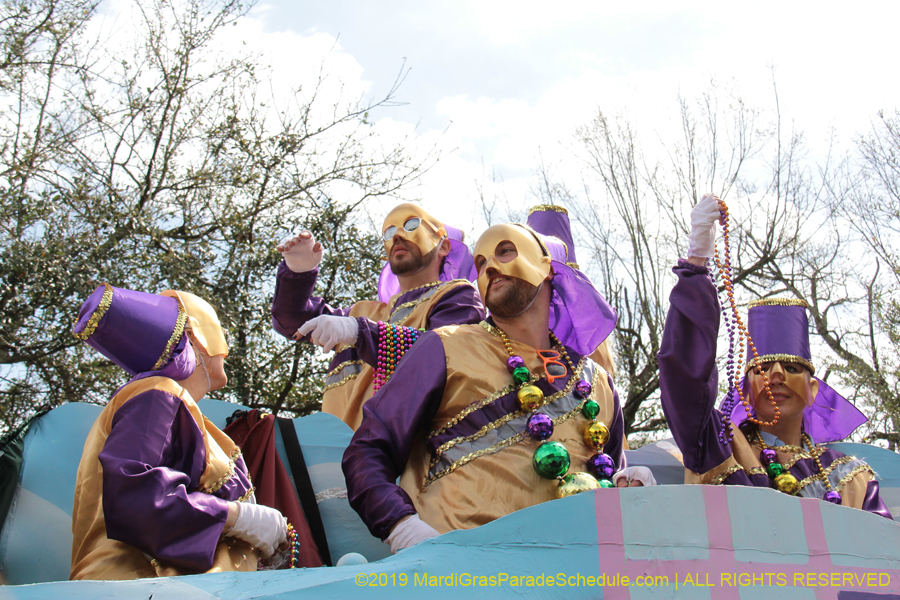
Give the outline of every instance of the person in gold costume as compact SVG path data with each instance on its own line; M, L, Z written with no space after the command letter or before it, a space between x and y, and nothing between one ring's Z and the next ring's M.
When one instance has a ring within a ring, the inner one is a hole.
M727 370L742 369L745 375L739 386L732 387L719 408L715 408L718 393L717 346L721 310L716 289L705 262L713 254L716 226L722 208L717 197L711 194L703 197L691 213L692 228L687 259L681 259L673 270L679 279L673 289L658 357L662 408L684 459L686 483L737 485L773 488L786 493L862 509L892 519L879 494L879 484L871 467L863 461L820 444L844 439L867 419L864 415L825 382L817 377L811 355L806 301L793 298L764 298L749 303L746 327L751 339L745 365L728 364Z
M255 504L253 489L239 448L202 414L196 402L209 392L227 384L224 362L229 350L215 310L204 300L187 292L166 291L159 295L101 285L83 304L73 334L129 373L133 378L118 390L96 420L86 440L77 475L73 507L73 542L71 579L128 579L235 570L256 571L259 558L267 559L286 547L287 523L278 510Z
M436 219L419 206L407 203L395 207L386 217L381 231L388 261L379 281L379 300L358 302L347 308L332 307L313 294L323 249L308 230L286 239L277 248L285 258L278 269L272 312L274 329L286 337L312 342L327 351L336 350L325 381L322 411L339 417L354 430L361 424L363 405L390 375L388 366L379 364L379 355L394 358L413 342L419 331L452 324L477 323L484 317L483 302L469 280L475 278L471 255L463 242L462 232ZM394 336L406 335L405 344L393 345Z
M478 287L492 316L478 324L443 327L424 333L398 364L392 377L364 407L365 416L344 455L343 466L350 502L374 535L388 542L394 552L449 530L473 528L521 508L582 491L613 485L610 479L624 464L624 420L611 375L589 357L615 327L616 314L580 271L567 264L565 243L518 223L493 226L481 235L474 250Z

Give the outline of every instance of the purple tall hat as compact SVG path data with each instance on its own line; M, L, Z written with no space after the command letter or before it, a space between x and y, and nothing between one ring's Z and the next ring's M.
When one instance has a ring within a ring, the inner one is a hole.
M563 243L566 251L565 263L572 268L579 269L575 254L575 246L567 209L557 205L540 205L530 208L526 224L543 236L552 236Z
M749 358L745 368L745 373L758 364L776 361L800 363L814 375L815 368L811 360L807 311L808 305L804 300L768 298L750 302L748 313L747 328L759 358ZM819 388L812 404L804 410L804 429L818 444L844 439L868 419L851 403L819 378L815 378L818 382ZM748 417L742 404L738 403L732 408L731 421L736 425ZM749 383L746 377L740 383L745 399L750 393ZM753 353L748 344L747 357L752 357Z
M186 378L195 370L195 357L185 332L188 317L176 298L117 288L105 283L94 291L82 305L73 330L74 336L93 348L119 366L136 379L157 375L179 380Z
M563 343L572 347L581 355L591 355L614 329L617 321L617 314L591 282L579 269L575 256L573 239L567 209L554 205L542 205L531 208L526 225L534 231L551 258L554 275L551 285L553 290L550 308L550 328Z
M466 279L473 282L477 277L477 273L471 253L465 242L465 236L463 231L444 223L444 227L451 245L450 253L445 257L439 277L440 281L451 281L457 279ZM386 302L393 296L401 292L400 284L398 279L391 269L390 264L386 262L380 275L378 287L378 296L380 301Z

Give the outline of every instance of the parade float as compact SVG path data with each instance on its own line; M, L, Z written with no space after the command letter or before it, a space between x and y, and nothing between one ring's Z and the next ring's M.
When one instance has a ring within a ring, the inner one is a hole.
M602 598L900 598L900 526L877 515L816 500L791 497L773 490L735 486L682 485L684 475L677 448L668 440L626 452L629 464L649 466L660 486L599 489L525 509L478 528L448 533L391 556L387 546L371 536L347 501L340 460L353 432L337 418L323 413L292 420L302 451L305 473L300 473L286 449L284 433L276 428L276 447L294 482L313 487L300 493L314 496L317 514L306 516L323 524L329 566L351 552L364 556L369 562L305 569L209 574L120 582L68 581L72 546L71 514L76 472L84 439L102 407L72 402L41 415L8 441L1 456L5 486L0 508L6 508L0 539L0 570L7 584L0 588L0 598L39 599L151 598L155 599L341 598L449 597ZM882 498L895 516L900 515L900 456L869 444L838 443L829 446L864 459L878 474ZM238 406L212 399L199 402L204 413L221 428Z

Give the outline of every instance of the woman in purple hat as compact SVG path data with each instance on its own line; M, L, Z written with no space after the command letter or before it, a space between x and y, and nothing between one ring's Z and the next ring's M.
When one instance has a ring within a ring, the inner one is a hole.
M125 579L235 570L257 570L258 558L267 559L284 547L288 529L284 518L277 510L255 504L253 489L238 446L201 414L196 402L208 392L222 388L228 380L223 367L228 348L215 311L206 301L186 292L167 291L157 295L121 289L103 283L83 304L73 334L131 374L132 379L118 390L97 419L88 435L77 475L73 511L73 543L71 579Z
M770 487L789 494L823 499L829 502L862 509L892 518L879 496L879 485L870 466L862 461L819 445L845 438L867 419L850 403L816 376L811 358L805 301L789 299L765 299L750 303L746 325L754 346L748 349L745 376L740 386L740 397L727 397L720 410L715 408L717 389L716 349L721 310L716 289L705 263L713 254L716 221L720 218L720 202L714 195L706 195L691 213L692 229L687 260L680 260L673 270L679 278L670 296L670 307L658 356L662 405L671 431L683 455L687 482Z

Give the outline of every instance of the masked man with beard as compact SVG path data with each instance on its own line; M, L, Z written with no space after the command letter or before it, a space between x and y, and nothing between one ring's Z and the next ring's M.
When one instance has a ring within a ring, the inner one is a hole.
M891 519L890 513L879 497L879 485L869 464L818 444L841 440L867 420L863 414L816 376L810 352L806 304L803 300L767 298L750 303L746 324L753 346L748 345L740 396L732 395L717 409L718 374L716 366L717 342L721 310L716 288L704 263L713 253L716 221L720 219L720 203L714 195L706 195L691 213L692 229L687 260L680 260L673 270L679 278L670 296L670 306L658 357L662 406L674 437L682 453L687 483L700 483L770 487L792 495L822 499L829 502L863 509Z
M395 552L443 532L476 527L524 507L601 486L613 486L609 479L623 464L624 419L611 376L588 357L614 328L616 313L579 271L566 264L565 246L556 238L542 236L522 224L503 224L487 229L474 249L479 288L492 316L478 324L443 327L423 334L399 364L392 378L364 407L365 416L343 458L349 500L374 535L386 541Z
M348 308L330 307L323 299L312 296L323 251L308 230L286 240L277 248L285 258L278 269L272 312L274 328L284 336L309 341L323 347L325 351L336 350L326 379L322 410L338 417L355 430L361 423L363 405L391 374L391 361L396 361L415 339L419 330L454 324L477 323L484 317L483 303L469 279L475 278L472 258L463 241L462 232L437 220L419 206L407 203L395 207L385 219L382 231L388 262L379 280L379 301L361 301Z

